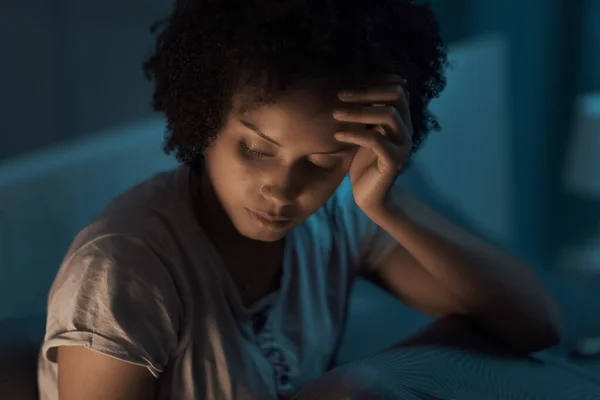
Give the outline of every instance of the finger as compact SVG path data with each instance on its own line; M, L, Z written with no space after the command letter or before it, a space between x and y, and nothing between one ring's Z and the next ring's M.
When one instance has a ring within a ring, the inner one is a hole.
M371 128L366 129L374 131L381 135L381 136L395 145L400 146L404 146L408 144L412 146L411 141L411 137L407 134L397 133L393 132L381 125L376 125Z
M396 107L390 106L367 106L361 107L338 109L334 111L333 115L339 121L369 125L381 125L384 129L386 133L390 135L389 139L395 142L404 142L408 136L406 132L406 127Z
M402 121L398 111L394 106L379 106L371 105L369 106L347 108L340 108L333 111L334 118L340 121L353 123L377 125L384 124L399 129Z
M392 168L397 171L401 170L404 164L405 153L403 148L395 145L386 139L381 135L374 131L367 131L363 132L339 132L334 135L337 141L355 145L369 149L377 155L380 165L382 165L386 168Z
M398 84L379 87L363 88L341 91L338 95L339 99L349 104L365 103L391 105L396 107L402 119L407 125L412 127L412 123L410 111L410 94L404 86Z

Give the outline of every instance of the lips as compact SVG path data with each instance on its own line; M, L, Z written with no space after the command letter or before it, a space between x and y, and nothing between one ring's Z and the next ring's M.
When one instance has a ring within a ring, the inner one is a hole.
M278 231L283 230L289 226L292 221L292 219L288 217L284 217L279 215L275 215L250 209L246 209L254 218L259 224L262 229L272 231Z
M280 215L276 215L268 213L253 210L249 210L261 217L267 220L274 221L272 222L277 222L290 221L291 219L292 218L282 216Z

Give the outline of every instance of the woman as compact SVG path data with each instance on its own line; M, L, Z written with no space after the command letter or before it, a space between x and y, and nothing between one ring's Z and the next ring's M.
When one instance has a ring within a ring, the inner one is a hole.
M556 306L525 265L456 227L392 184L429 131L439 127L425 107L443 89L446 54L431 10L404 0L312 0L300 1L194 0L176 2L173 14L158 37L155 53L143 67L155 84L154 105L168 120L167 152L174 151L183 165L138 185L111 203L100 217L76 237L51 288L46 336L40 364L40 382L43 399L265 399L289 397L329 369L343 325L348 294L355 276L366 273L412 307L437 318L455 313L472 317L497 338L526 352L553 345L560 334Z

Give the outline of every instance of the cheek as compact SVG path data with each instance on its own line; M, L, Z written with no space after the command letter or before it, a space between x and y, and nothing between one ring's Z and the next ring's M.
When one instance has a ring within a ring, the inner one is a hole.
M227 193L230 197L233 197L233 201L243 200L252 194L252 190L256 185L256 181L255 177L245 164L242 163L237 160L230 160L227 164L227 174L221 177L223 186L226 187Z
M213 185L220 195L226 197L231 200L232 198L237 197L244 192L250 181L250 172L247 166L244 162L231 148L215 143L211 148L206 150L205 155L205 164Z

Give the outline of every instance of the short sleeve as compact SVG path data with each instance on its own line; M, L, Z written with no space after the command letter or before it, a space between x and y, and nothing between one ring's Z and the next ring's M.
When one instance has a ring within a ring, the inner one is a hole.
M346 251L350 257L350 261L358 267L360 272L366 272L374 270L381 262L398 244L395 239L371 220L356 204L352 192L352 187L349 177L345 177L330 201L329 206L334 219L336 240L336 245L346 247Z
M127 362L147 367L155 377L159 377L176 350L181 307L178 302L178 296L168 270L151 248L143 240L123 235L107 235L89 242L66 259L61 267L50 292L45 340L41 355L51 362L56 362L57 347L79 345Z

